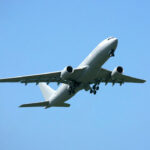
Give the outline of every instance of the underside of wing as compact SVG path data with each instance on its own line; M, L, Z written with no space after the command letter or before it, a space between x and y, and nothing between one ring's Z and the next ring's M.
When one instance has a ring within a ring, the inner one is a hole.
M53 73L48 73L40 74L25 76L21 76L10 78L8 78L0 79L0 82L16 82L27 83L31 83L46 82L57 82L59 80L60 76L60 73L62 72L51 72Z
M118 82L119 80L125 82L138 83L142 83L147 82L145 80L136 78L134 77L129 76L121 74L118 76Z
M146 80L136 78L134 77L129 76L121 74L122 73L118 73L116 77L114 78L112 78L112 71L111 71L101 68L97 75L96 79L95 78L95 82L96 80L98 81L108 83L108 82L115 83L123 83L127 82L134 83L144 83L145 81Z
M61 75L62 71L54 72L45 73L41 74L38 74L26 76L21 76L10 78L8 78L0 79L0 82L18 82L27 84L30 83L34 83L38 84L40 82L45 82L49 83L51 82L64 83L69 84L71 80L72 81L76 80L77 76L78 78L82 72L85 68L84 66L83 68L79 68L73 69L75 70L71 73L69 75L67 79L62 78Z

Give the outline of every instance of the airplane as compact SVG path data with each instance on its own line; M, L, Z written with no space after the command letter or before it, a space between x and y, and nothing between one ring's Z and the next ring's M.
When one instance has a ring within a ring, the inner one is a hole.
M21 76L17 77L0 79L0 82L18 82L23 83L26 85L29 83L36 83L37 86L38 84L45 100L40 102L24 104L20 105L20 107L42 107L46 108L53 107L70 107L70 104L66 103L67 99L68 100L81 90L90 91L90 93L95 95L99 89L99 83L104 82L106 86L108 82L113 84L118 83L121 85L126 82L133 83L143 83L147 81L140 79L132 77L125 75L123 75L123 67L119 66L117 67L112 71L107 70L101 67L110 57L113 57L118 44L118 39L114 37L110 37L101 42L97 46L84 60L77 68L74 68L70 65L66 67L61 71L44 73L42 74L38 74L26 76ZM49 86L47 85L51 82L57 82L58 84L62 83L56 91Z

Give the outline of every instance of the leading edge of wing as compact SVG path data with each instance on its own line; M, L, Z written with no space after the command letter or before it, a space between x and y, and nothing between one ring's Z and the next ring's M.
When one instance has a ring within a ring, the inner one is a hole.
M0 79L0 82L19 82L27 84L28 83L32 83L47 82L47 83L51 82L66 83L66 84L69 83L68 81L76 80L77 77L81 75L79 74L83 72L82 71L87 67L83 67L79 68L75 68L73 73L70 75L69 79L65 80L61 79L61 71L54 72L50 72L46 73L38 74L23 76L19 76L10 78L6 78Z
M0 79L0 82L20 82L24 83L37 82L46 82L51 79L51 83L52 82L54 81L55 83L56 79L58 79L60 77L60 73L62 72L57 71L59 72L51 72L39 74L28 75L26 76L20 76L9 78L4 78Z

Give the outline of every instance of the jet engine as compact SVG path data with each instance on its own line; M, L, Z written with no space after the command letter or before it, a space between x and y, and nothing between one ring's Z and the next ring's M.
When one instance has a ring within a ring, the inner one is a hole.
M73 66L68 66L64 68L61 72L60 78L61 77L63 79L67 79L74 71L72 67Z
M123 67L119 66L117 67L113 70L111 74L111 78L114 80L118 78L117 77L118 75L123 73Z

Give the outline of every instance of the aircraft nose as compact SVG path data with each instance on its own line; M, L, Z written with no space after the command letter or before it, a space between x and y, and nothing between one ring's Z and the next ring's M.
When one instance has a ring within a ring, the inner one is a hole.
M113 39L113 40L116 45L118 43L118 39L116 38Z
M116 48L118 44L118 40L119 39L115 38L114 37L113 42L114 49L116 49Z

